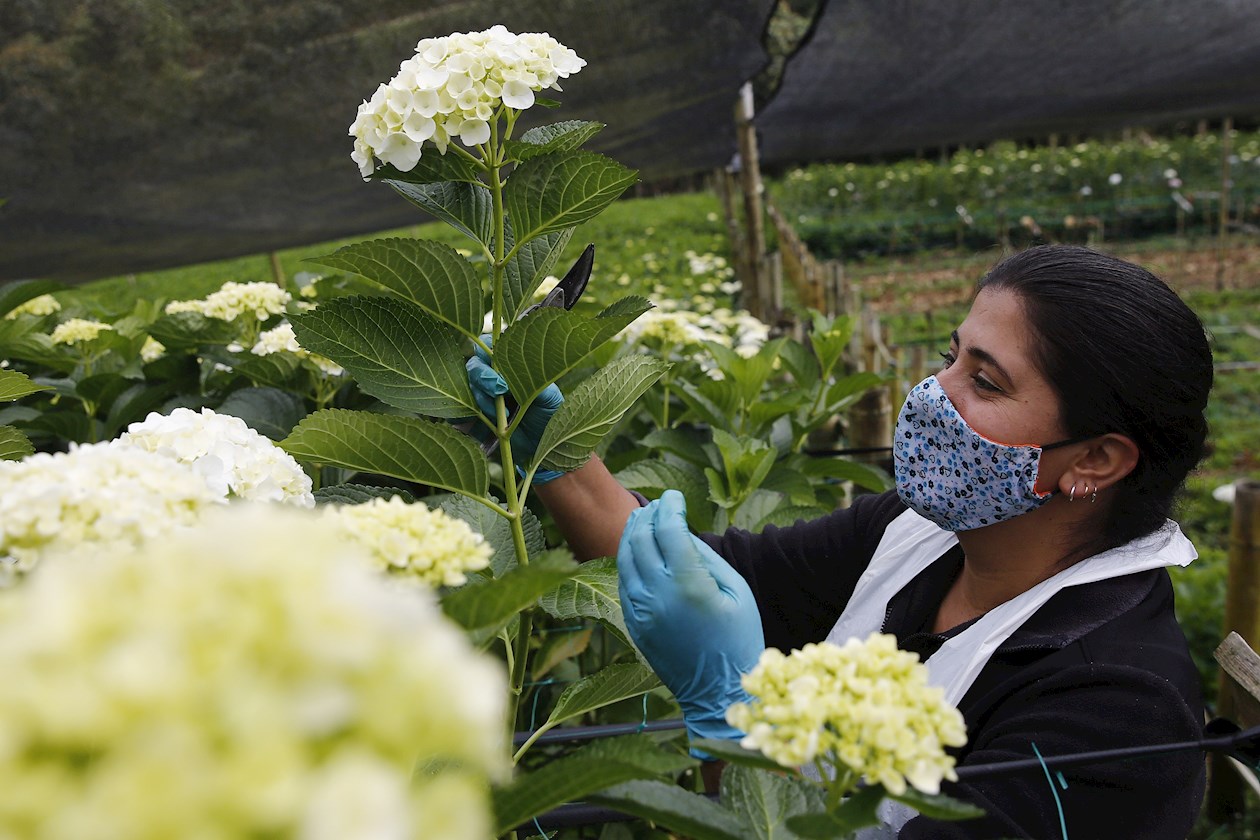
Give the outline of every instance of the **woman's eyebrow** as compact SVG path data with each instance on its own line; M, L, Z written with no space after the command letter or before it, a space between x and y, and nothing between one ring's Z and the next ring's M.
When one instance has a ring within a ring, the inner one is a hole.
M969 355L982 361L990 365L1009 383L1013 383L1013 379L1010 375L991 353L983 349L972 346L967 346L966 351ZM954 330L951 334L952 340L962 350L962 345L958 331Z

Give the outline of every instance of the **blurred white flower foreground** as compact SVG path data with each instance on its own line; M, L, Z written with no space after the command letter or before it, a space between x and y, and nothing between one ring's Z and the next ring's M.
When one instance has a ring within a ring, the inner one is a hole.
M195 838L288 837L327 840L350 838L486 838L491 834L487 785L507 772L502 668L475 650L422 590L389 586L355 545L314 512L239 502L215 511L200 525L160 541L44 564L20 586L0 593L0 671L6 675L0 698L0 836L30 838Z

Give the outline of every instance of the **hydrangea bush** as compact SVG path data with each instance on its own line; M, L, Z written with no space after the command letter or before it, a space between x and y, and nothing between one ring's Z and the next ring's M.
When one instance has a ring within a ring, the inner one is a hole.
M0 600L0 668L8 676L0 700L0 835L25 838L124 837L140 840L176 837L440 838L482 840L490 835L489 782L503 778L507 765L503 732L505 683L499 666L475 651L422 592L386 586L358 547L313 513L241 504L217 512L195 528L135 547L99 545L93 555L51 564ZM131 450L126 457L147 461L159 457Z

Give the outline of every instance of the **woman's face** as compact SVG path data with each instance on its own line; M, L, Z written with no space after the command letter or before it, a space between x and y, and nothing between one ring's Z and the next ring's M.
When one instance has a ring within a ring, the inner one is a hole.
M967 317L954 333L944 365L936 377L955 408L976 432L995 442L1041 446L1063 440L1069 436L1061 424L1061 411L1058 396L1034 365L1032 353L1032 332L1019 296L1007 290L990 288L979 292ZM1051 490L1064 465L1056 469L1055 461L1064 458L1063 450L1052 450L1042 454L1037 490Z

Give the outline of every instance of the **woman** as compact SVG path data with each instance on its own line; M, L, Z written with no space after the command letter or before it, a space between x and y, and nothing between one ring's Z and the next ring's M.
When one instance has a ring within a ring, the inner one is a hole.
M941 371L912 390L897 420L894 445L896 492L860 498L823 519L755 535L737 531L697 538L687 531L679 493L644 507L595 460L538 490L577 553L591 557L617 553L623 603L631 635L679 701L693 737L739 737L723 720L727 705L745 698L739 680L767 645L784 649L883 630L926 660L933 679L964 714L970 741L956 753L961 766L1050 755L1189 740L1199 737L1203 714L1196 673L1175 617L1167 565L1186 565L1196 553L1168 517L1176 491L1203 453L1213 363L1201 322L1165 284L1135 265L1082 248L1047 245L1006 258L981 280L970 313L954 333ZM1006 774L944 789L985 809L986 818L941 824L905 811L885 814L887 833L902 837L1097 837L1184 838L1196 818L1204 787L1203 756L1189 752L1064 770L1066 786L1052 792L1044 774Z

